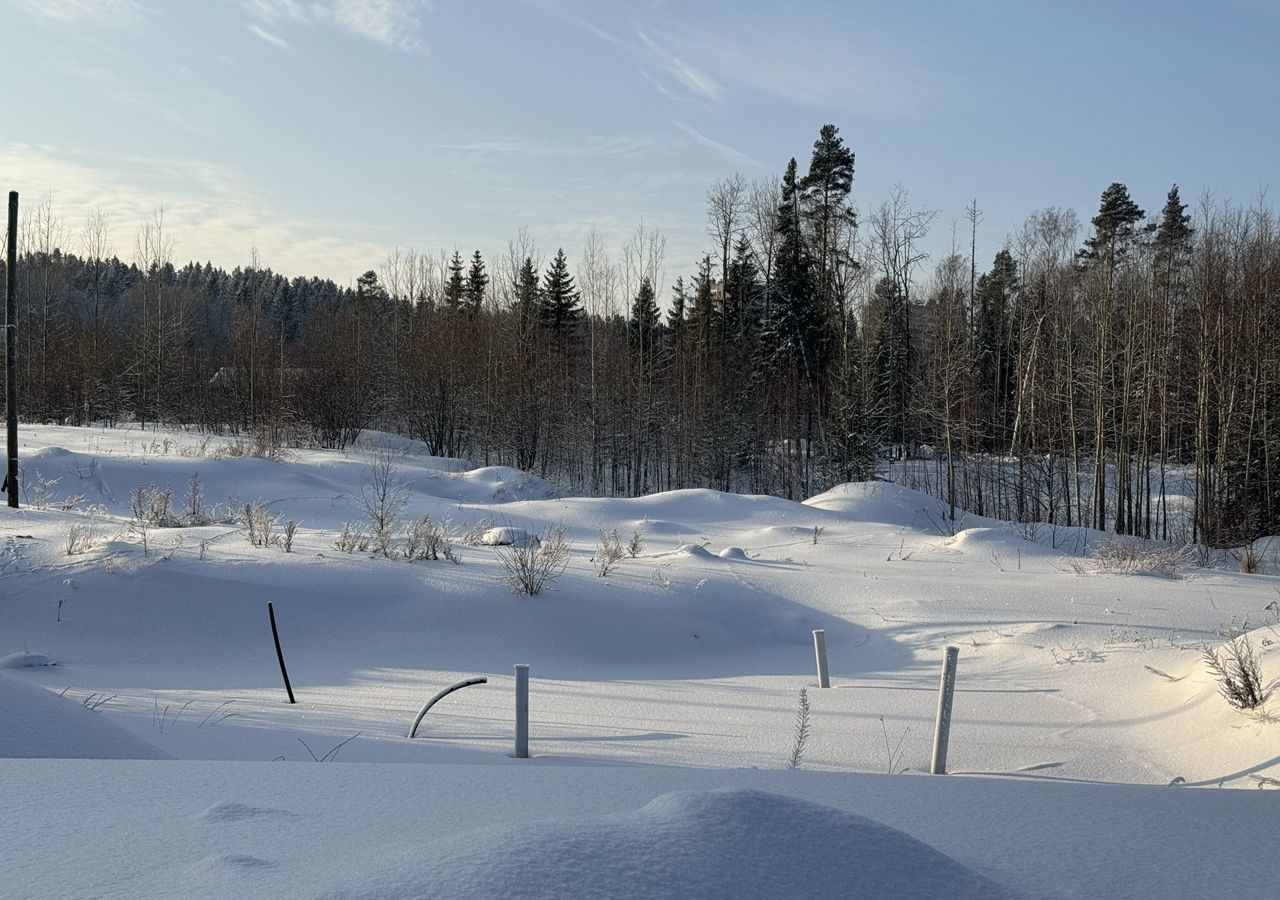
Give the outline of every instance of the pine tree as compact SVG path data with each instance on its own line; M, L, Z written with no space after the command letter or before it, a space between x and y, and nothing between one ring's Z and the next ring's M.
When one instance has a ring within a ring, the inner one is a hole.
M464 295L468 311L473 315L479 312L482 307L489 278L485 270L485 266L479 250L476 250L473 254L467 276L464 291Z
M815 142L808 172L800 183L804 207L812 224L817 281L818 298L824 303L830 300L833 292L837 265L837 240L842 228L856 228L855 212L848 202L853 180L855 155L844 143L835 126L829 124L822 126L819 138Z
M574 285L574 279L569 273L565 255L560 248L544 276L539 306L539 318L543 326L554 336L562 339L571 336L576 330L582 318L579 294Z
M1103 263L1109 271L1113 271L1125 255L1137 236L1149 232L1150 228L1139 228L1137 224L1145 218L1145 213L1131 198L1125 184L1117 182L1111 184L1102 194L1098 214L1091 220L1095 230L1093 235L1085 241L1085 248L1080 251L1080 257L1085 261Z

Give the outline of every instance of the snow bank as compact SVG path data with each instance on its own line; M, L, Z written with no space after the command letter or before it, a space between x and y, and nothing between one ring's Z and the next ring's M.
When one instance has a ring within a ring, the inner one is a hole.
M167 755L104 717L71 700L7 674L0 673L0 721L5 725L0 731L0 757L8 758L164 759Z
M754 790L665 793L635 812L590 818L492 827L458 835L354 875L352 885L327 896L352 900L407 900L411 898L541 898L565 896L640 900L677 897L726 898L937 898L999 900L1017 895L905 833L868 818L807 801Z

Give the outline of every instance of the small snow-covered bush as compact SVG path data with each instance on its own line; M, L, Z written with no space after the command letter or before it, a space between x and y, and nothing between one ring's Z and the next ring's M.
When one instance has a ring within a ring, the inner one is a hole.
M1203 658L1206 666L1219 682L1219 691L1231 706L1239 710L1248 711L1260 708L1266 698L1262 685L1262 676L1259 662L1251 641L1244 634L1233 638L1216 649L1205 649Z
M429 515L424 515L409 524L406 531L404 554L408 560L437 560L443 558L456 563L460 561L454 552L454 547L452 531L447 524L434 525Z
M599 577L606 577L624 557L624 551L620 537L616 529L607 532L601 531L595 554L592 560Z
M645 545L643 536L639 530L635 530L628 544L627 551L629 557L634 558L638 557L643 550Z
M268 502L261 500L255 502L244 504L241 522L247 529L247 539L254 547L267 547L276 545L280 543L280 536L277 531L278 519L270 514Z
M493 527L488 519L482 518L469 526L463 533L460 540L465 546L475 547L483 545L483 536Z
M184 517L187 523L193 526L200 526L210 524L204 505L204 491L203 484L198 473L193 473L192 477L189 479L185 498L186 506Z
M1070 564L1074 572L1081 575L1099 573L1134 575L1158 575L1170 577L1181 575L1195 562L1195 554L1190 548L1107 539L1096 546L1087 559L1072 560Z
M137 485L131 490L131 506L134 519L139 523L151 526L165 528L178 526L180 523L174 514L172 505L173 499L172 489L168 487L160 488L153 483L145 486Z
M497 552L504 571L504 580L515 593L535 597L567 569L571 546L565 537L563 528L557 528L548 532L545 537L537 541L525 541L519 544L512 544Z
M353 527L352 522L345 522L342 530L332 545L335 550L350 554L357 552L364 552L368 550L370 545L369 537L361 530Z
M97 533L96 524L93 520L89 522L70 525L65 544L65 551L67 556L79 555L90 551L97 545Z

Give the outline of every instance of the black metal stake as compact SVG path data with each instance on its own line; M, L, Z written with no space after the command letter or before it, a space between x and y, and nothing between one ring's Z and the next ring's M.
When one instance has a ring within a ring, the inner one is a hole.
M9 192L6 282L5 327L5 378L7 417L7 469L4 486L8 493L8 505L13 508L19 508L18 473L18 440L17 429L18 421L17 398L16 335L17 325L16 300L17 234L19 196L17 192Z
M267 604L276 652L290 703L292 704L296 703L287 671L281 647L273 606L270 600Z

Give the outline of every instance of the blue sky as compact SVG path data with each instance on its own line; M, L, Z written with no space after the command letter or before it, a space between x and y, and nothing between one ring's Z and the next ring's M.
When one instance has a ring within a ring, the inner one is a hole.
M1246 203L1279 182L1280 1L1058 2L615 2L599 0L0 0L0 77L6 120L0 131L0 188L21 190L27 203L48 195L73 238L91 207L102 206L112 218L114 251L130 259L137 224L163 202L177 257L243 265L256 245L263 263L288 274L323 274L347 284L396 247L498 254L523 225L546 257L562 245L573 260L593 227L609 247L619 247L640 220L667 233L666 282L691 273L698 254L712 247L704 232L705 191L719 177L776 178L793 154L804 168L820 125L834 122L857 155L854 197L865 213L901 183L915 206L939 210L927 249L944 253L971 197L984 209L978 252L986 262L1028 213L1043 206L1072 206L1086 223L1107 183L1122 180L1148 211L1158 210L1169 186Z

